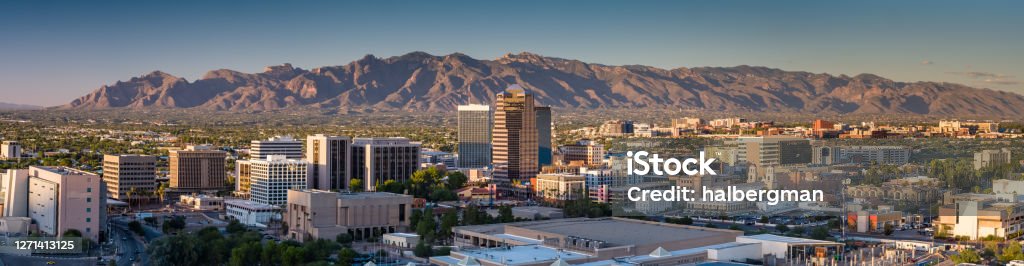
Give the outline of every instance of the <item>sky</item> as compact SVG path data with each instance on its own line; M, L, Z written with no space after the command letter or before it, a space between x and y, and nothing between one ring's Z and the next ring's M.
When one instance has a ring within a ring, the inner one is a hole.
M1024 1L426 1L67 1L39 1L0 2L0 102L53 106L66 103L101 86L159 70L194 81L210 70L225 68L256 73L266 66L287 63L306 69L345 64L369 54L385 58L419 50L440 56L460 52L479 59L493 59L508 53L525 52L611 65L641 64L664 68L753 65L808 72L851 75L871 73L899 81L940 81L1024 93Z

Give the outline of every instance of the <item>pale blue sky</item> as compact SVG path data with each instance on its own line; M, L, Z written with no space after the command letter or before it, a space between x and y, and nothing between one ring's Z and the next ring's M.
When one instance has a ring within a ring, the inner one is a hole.
M104 85L159 69L192 80L209 70L227 68L248 72L260 71L265 66L288 62L303 68L344 64L370 53L384 58L420 50L438 55L461 52L480 59L492 59L507 53L524 51L603 64L643 64L665 68L711 66L759 65L784 69L854 75L869 72L900 81L944 81L1024 93L1021 83L1024 73L1024 1L430 1L376 1L356 2L276 1L265 3L218 1L26 1L22 3L0 3L0 102L52 105L62 104Z

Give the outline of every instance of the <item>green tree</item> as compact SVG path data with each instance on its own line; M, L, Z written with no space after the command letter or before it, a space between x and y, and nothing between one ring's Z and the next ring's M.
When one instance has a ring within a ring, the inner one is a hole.
M962 251L957 254L951 255L950 258L954 262L958 264L963 263L977 263L981 262L981 258L977 251L971 249L967 249Z
M465 186L468 181L468 177L461 172L453 171L452 172L448 172L446 186L451 190L456 190Z
M999 260L1004 263L1007 263L1013 260L1024 260L1024 251L1022 251L1022 247L1020 243L1016 241L1010 241L1010 243L1005 246L999 256Z
M894 226L891 224L885 224L883 228L883 231L884 235L888 236L893 234L895 230L894 231Z
M802 227L794 227L796 228L792 228L790 231L791 234L799 236L804 234L806 231L806 229Z
M349 187L350 191L355 192L362 192L364 187L363 182L361 179L351 179L349 185Z
M342 265L351 265L359 255L357 252L352 249L348 247L342 247L338 253L338 262Z
M507 223L512 222L516 219L515 218L512 211L512 207L510 206L500 206L499 209L498 220L502 223Z
M128 223L128 226L129 230L135 233L140 236L144 236L145 234L142 224L137 221L132 221Z
M811 239L824 240L830 236L829 234L829 230L827 227L823 226L818 226L820 227L816 227L811 231L810 235Z
M421 241L421 242L418 243L414 249L414 255L418 257L424 258L429 257L432 255L432 247L428 245Z
M410 215L410 228L417 228L418 224L419 221L422 220L423 216L423 210L418 209L414 209Z
M441 224L440 237L445 241L451 239L453 232L453 228L459 224L457 212L451 211L444 214L441 219Z
M353 238L350 234L346 233L342 233L338 235L337 235L335 240L338 243L345 246L350 246L354 239Z
M427 207L423 212L427 214L417 223L416 231L418 235L419 234L422 241L420 242L425 242L432 243L435 239L435 232L437 228L437 224L433 217L431 208Z
M775 229L781 233L785 233L791 229L786 225L784 224L779 224L777 225L776 225Z
M241 224L238 220L234 219L231 219L225 230L229 233L232 234L239 233L247 231L247 230L246 226Z

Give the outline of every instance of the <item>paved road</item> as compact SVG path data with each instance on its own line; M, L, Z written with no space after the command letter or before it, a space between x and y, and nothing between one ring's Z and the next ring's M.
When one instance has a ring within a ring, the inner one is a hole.
M6 254L0 254L0 260L6 265L46 266L61 265L81 266L90 265L96 265L97 258L95 257L65 258L51 258L40 256L22 256Z
M131 232L126 227L115 224L112 229L113 238L118 249L117 266L148 265L148 256L145 252L145 245Z

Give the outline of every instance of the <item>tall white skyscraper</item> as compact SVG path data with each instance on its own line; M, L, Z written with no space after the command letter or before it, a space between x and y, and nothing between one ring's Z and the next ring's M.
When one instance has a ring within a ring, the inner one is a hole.
M251 172L250 181L250 200L259 203L273 205L284 205L287 201L287 191L290 189L306 189L307 181L307 177L310 171L310 165L304 160L289 159L282 155L270 155L265 159L249 160L248 163Z
M459 156L458 165L461 168L483 168L490 164L491 156L491 121L490 106L473 104L458 106L458 152Z
M266 159L266 156L271 155L284 155L290 159L302 159L303 153L302 148L302 142L294 139L290 136L277 136L262 140L255 140L251 142L250 158L255 159Z

